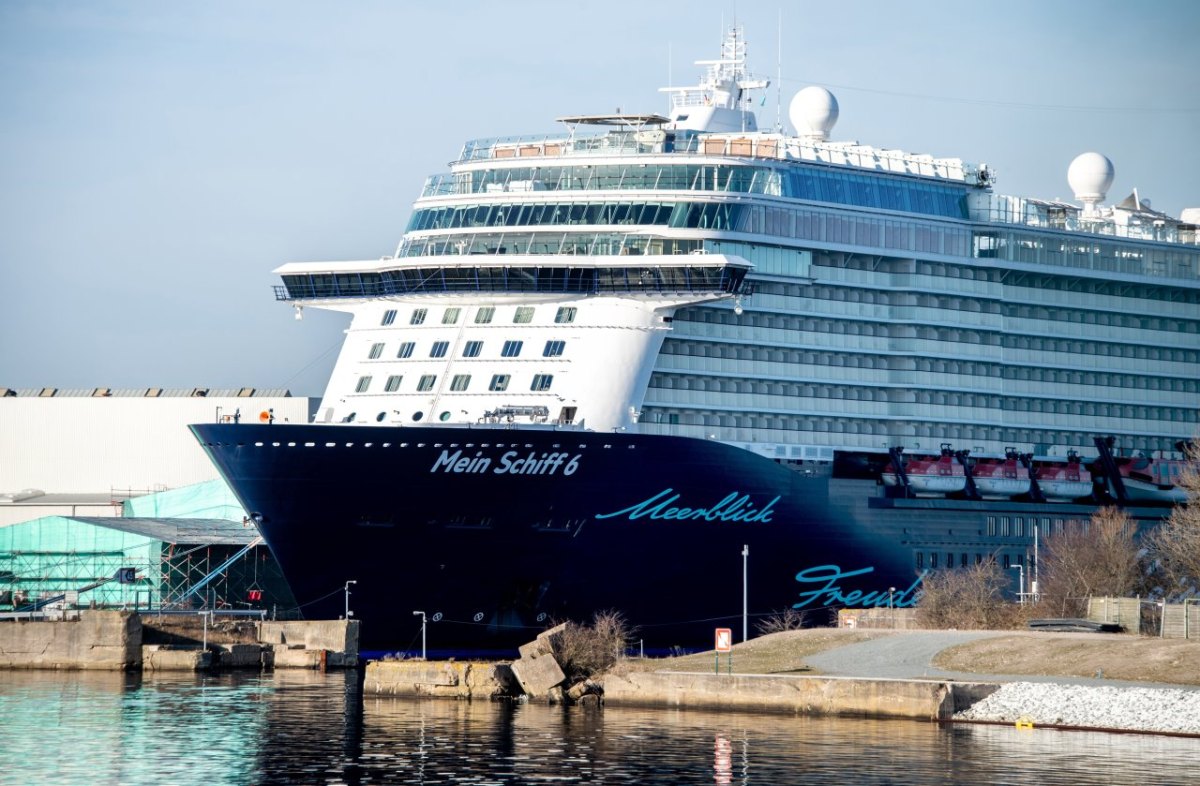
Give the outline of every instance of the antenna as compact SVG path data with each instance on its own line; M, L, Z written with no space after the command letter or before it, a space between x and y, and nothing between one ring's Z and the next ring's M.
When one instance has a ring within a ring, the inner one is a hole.
M776 112L777 116L776 120L775 129L776 133L782 133L782 125L781 116L782 100L781 95L782 83L782 10L781 7L778 11L777 40L777 78L776 82L777 90L777 103Z

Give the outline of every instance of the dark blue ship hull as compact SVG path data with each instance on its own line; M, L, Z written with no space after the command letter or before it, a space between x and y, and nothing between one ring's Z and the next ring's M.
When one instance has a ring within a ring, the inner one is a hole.
M860 606L912 606L918 581L910 547L857 519L847 507L830 503L828 476L807 476L760 456L722 443L689 438L531 429L214 424L192 426L193 431L260 528L308 618L338 618L344 613L346 581L354 581L350 603L367 649L410 649L419 646L420 620L413 611L427 612L430 649L510 650L558 620L586 620L598 609L624 612L647 648L711 645L714 627L740 628L743 598L743 547L748 545L747 592L751 612Z

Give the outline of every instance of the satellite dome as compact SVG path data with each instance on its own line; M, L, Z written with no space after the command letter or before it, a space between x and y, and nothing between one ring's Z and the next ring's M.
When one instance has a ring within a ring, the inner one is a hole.
M827 139L839 116L838 102L832 93L823 87L809 86L796 93L789 105L789 117L798 135L805 137L813 137L823 140Z
M1104 155L1094 152L1087 152L1076 157L1069 166L1067 178L1077 200L1087 203L1094 203L1102 201L1113 181L1115 171L1112 162Z

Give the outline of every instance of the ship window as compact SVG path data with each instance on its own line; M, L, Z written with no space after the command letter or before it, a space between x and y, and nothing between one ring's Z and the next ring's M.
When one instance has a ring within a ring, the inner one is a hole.
M510 379L510 375L504 374L498 374L493 376L489 385L489 390L498 392L507 390Z
M432 344L430 352L430 357L435 358L440 358L446 355L448 348L448 341L437 341Z
M924 570L924 553L920 552L916 552L916 566L917 570Z
M533 391L543 391L548 390L551 386L553 378L553 375L547 374L537 374L534 375L530 390Z
M557 357L562 355L565 347L565 342L561 340L550 340L546 342L543 353L543 357Z
M1011 558L1009 554L1003 554L1003 569L1011 569Z
M960 556L960 567L964 568L968 567L969 563L969 555L966 553L962 553Z
M394 392L398 390L402 380L402 376L398 375L393 375L388 377L385 387L385 392Z
M483 341L467 341L462 352L463 357L478 357L481 353L483 345Z
M413 342L403 342L399 347L397 355L397 358L402 359L411 357L414 351L415 343Z
M936 570L938 567L938 553L934 552L929 554L930 558L930 568Z
M436 381L436 375L423 375L418 382L417 389L420 392L425 392L430 390L433 388Z
M371 347L369 353L369 359L378 359L381 355L384 348L384 343L380 342L381 343L374 343Z
M479 308L476 312L474 320L476 324L487 324L491 322L494 316L495 308L490 306Z
M410 319L410 324L415 325L423 324L427 315L427 309L424 308L414 309L414 310Z
M577 311L576 307L559 307L555 317L555 323L562 324L574 322Z
M502 348L501 357L517 357L520 353L524 342L517 340L504 341L505 342Z
M457 324L460 313L460 308L454 307L445 309L442 321L443 324Z
M386 412L382 411L378 413L376 418L377 422L383 422L386 417ZM366 443L368 446L372 443Z
M524 324L532 322L534 311L534 307L518 307L515 312L513 322L516 324Z
M419 421L423 418L423 414L421 411L413 412L412 418L411 418L414 422Z
M372 378L371 376L364 376L359 378L356 387L356 392L361 393L366 392L370 385Z
M471 377L469 374L463 374L452 377L451 390L459 392L467 390Z
M381 321L381 325L385 326L393 324L397 313L396 309L390 309L385 312Z

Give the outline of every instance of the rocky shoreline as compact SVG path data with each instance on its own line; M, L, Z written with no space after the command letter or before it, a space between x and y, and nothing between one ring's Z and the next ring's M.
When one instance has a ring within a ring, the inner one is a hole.
M1184 689L1101 686L1090 686L1056 683L1009 682L969 708L954 714L953 720L984 721L1032 725L1179 734L1200 735L1200 691Z

